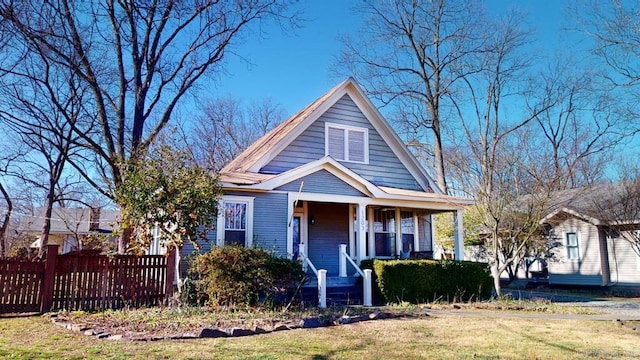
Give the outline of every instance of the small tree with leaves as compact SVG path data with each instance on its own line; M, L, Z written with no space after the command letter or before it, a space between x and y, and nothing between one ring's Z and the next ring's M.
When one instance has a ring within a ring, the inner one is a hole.
M122 210L121 231L130 231L134 235L128 249L129 252L139 252L148 247L153 239L151 229L158 225L162 233L161 245L167 247L180 247L186 239L197 244L197 240L205 236L209 224L213 224L216 214L220 190L215 176L192 162L187 153L181 150L174 150L171 146L162 144L151 149L143 161L127 167L125 180L115 193Z

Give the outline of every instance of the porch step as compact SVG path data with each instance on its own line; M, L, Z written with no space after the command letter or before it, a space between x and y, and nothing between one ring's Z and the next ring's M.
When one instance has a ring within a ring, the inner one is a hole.
M359 286L342 286L338 287L327 287L326 299L327 301L327 306L344 305L362 305L363 299L362 288ZM314 306L318 306L318 291L317 287L302 287L301 292L302 300L307 304Z
M327 277L327 288L326 292L327 306L338 305L362 305L363 299L362 284L359 277L352 276L346 277L333 277ZM304 302L313 306L317 306L318 302L318 295L317 278L313 277L306 281L301 290L301 295Z
M327 288L332 287L344 287L353 286L359 283L360 277L352 276L342 277L336 276L326 277ZM310 287L317 288L318 283L317 278L312 274L311 276L307 275L307 280L303 286L304 287Z

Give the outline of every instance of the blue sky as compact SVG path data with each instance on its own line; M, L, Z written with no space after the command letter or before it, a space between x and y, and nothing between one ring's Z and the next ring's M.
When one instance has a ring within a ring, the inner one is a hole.
M206 87L208 92L204 97L232 96L241 99L246 103L271 97L274 102L282 106L287 116L296 112L329 90L343 79L333 77L329 69L342 48L338 37L345 33L356 34L362 22L358 14L353 13L351 8L358 0L301 0L299 6L308 20L301 29L297 29L293 34L283 34L278 27L266 28L268 39L251 38L241 46L235 47L237 52L251 62L251 66L233 56L227 59L227 74L218 79L214 87ZM573 40L559 35L559 29L571 22L565 14L566 1L546 0L491 0L486 2L487 11L498 15L509 9L516 8L528 13L529 25L535 31L536 43L532 44L537 52L553 52L566 46L566 42Z

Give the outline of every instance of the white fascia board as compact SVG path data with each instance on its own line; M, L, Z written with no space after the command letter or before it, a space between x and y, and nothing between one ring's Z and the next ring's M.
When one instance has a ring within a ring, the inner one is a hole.
M569 208L564 207L554 211L541 219L539 223L542 224L549 221L554 217L561 213L565 213L570 215L584 220L590 223L595 226L599 226L602 225L601 221L595 218L578 212L574 210Z
M379 188L335 160L329 157L324 157L283 173L275 177L260 184L256 184L254 188L266 190L271 190L321 170L325 170L336 176L347 184L364 193L376 197L385 195Z
M348 94L351 95L352 99L364 114L365 116L374 127L389 146L405 167L424 189L431 188L436 194L442 194L441 190L411 153L394 130L390 128L388 124L382 115L363 92L361 88L352 84L353 92L347 91ZM426 178L426 183L422 180Z
M345 94L345 88L351 81L346 81L341 88L338 89L317 108L309 115L297 126L293 129L280 141L275 145L248 170L252 172L259 172L262 167L266 165L272 160L321 116Z
M368 206L373 206L394 207L412 209L417 209L432 210L437 212L444 211L452 211L461 210L465 207L458 204L437 202L409 200L391 199L382 199L351 196L301 192L298 198L298 193L290 193L301 201L323 202L334 203L357 204Z

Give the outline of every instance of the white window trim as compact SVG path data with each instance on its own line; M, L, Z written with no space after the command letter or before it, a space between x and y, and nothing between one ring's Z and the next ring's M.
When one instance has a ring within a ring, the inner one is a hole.
M347 162L365 164L369 164L369 157L368 128L351 126L339 124L335 123L325 122L325 155L328 156L329 154L329 128L340 129L345 130L344 149L345 159L334 159L342 162ZM364 161L355 161L349 159L349 138L348 133L351 131L364 132Z
M254 198L255 197L229 195L223 195L220 200L218 206L218 213L216 231L217 236L216 245L222 247L225 243L225 215L224 206L225 202L234 203L243 203L247 204L246 225L246 232L245 247L249 248L253 246L253 224Z
M578 233L577 231L569 231L564 233L564 243L566 251L566 259L571 262L578 262L581 260L580 247L580 242L579 238ZM576 239L576 246L578 254L578 258L576 259L571 259L569 255L568 236L570 234L574 234Z

